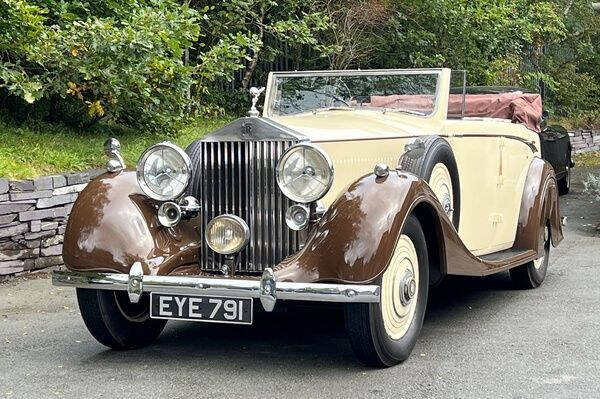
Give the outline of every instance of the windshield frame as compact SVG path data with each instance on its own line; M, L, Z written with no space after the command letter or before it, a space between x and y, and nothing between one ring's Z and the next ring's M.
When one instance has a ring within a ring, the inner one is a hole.
M395 75L419 75L426 74L437 75L434 106L431 112L426 115L418 115L397 111L391 108L370 107L360 108L353 108L353 110L364 110L382 113L384 109L392 113L427 119L432 118L437 114L440 107L440 95L442 75L443 68L414 68L412 69L382 69L360 70L331 70L309 71L291 71L273 72L269 73L263 111L263 117L270 117L278 118L287 117L293 117L297 115L305 115L306 113L301 114L283 115L273 115L271 112L275 98L275 89L277 78L284 77L314 77L363 76L369 76L378 75L382 76Z

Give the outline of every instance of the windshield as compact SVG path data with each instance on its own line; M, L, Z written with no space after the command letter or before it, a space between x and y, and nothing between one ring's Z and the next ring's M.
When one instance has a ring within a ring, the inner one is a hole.
M347 110L366 109L401 112L421 116L427 116L434 112L439 75L438 71L399 71L367 71L317 72L302 74L274 74L269 96L268 115L275 116L295 115L310 112L315 113L330 110Z

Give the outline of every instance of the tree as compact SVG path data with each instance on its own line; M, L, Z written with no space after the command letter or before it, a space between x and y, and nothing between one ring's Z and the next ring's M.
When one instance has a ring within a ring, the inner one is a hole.
M527 51L543 38L550 43L562 39L563 27L555 7L547 2L531 2L524 0L492 1L483 0L398 0L390 2L394 12L385 29L387 33L380 42L380 47L384 50L377 54L373 61L375 67L447 67L467 70L470 82L478 84L490 84L502 79L504 72L511 67L517 70Z
M368 65L370 57L382 49L377 43L385 42L385 28L393 12L384 0L347 0L343 1L333 0L325 0L317 3L317 7L326 15L333 25L333 29L325 31L321 38L322 42L328 44L330 48L336 50L328 52L327 58L331 69L347 69L351 67L360 67L364 65Z
M599 17L594 11L588 2L565 0L554 0L557 7L562 10L561 18L565 28L565 35L564 40L546 46L544 54L540 61L540 68L545 74L545 82L548 86L547 102L559 113L565 115L572 115L591 110L597 110L600 106L600 47L600 27L598 23Z
M194 7L208 8L206 23L203 28L205 35L201 45L205 52L198 54L198 61L202 70L206 70L209 62L212 71L219 59L228 60L228 64L218 66L226 73L241 68L244 72L241 82L241 90L247 90L260 62L270 62L283 53L281 47L291 48L296 51L302 47L310 48L319 57L325 57L333 51L331 47L322 45L319 41L318 34L332 29L331 20L322 12L315 9L313 0L231 0L212 5L215 2L200 1ZM236 63L236 60L243 60L243 63Z

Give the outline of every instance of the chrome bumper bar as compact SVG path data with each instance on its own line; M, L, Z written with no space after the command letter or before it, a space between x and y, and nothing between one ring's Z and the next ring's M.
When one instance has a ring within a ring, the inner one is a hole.
M220 278L212 278L185 276L158 276L144 275L142 265L137 261L132 267L129 274L63 271L55 271L52 275L52 283L56 286L66 286L84 288L127 291L131 302L137 303L142 293L149 292L172 294L244 297L259 298L266 312L272 311L277 300L313 301L351 303L378 303L380 299L380 287L376 285L277 282L273 272L269 267L265 270L260 280L251 280Z

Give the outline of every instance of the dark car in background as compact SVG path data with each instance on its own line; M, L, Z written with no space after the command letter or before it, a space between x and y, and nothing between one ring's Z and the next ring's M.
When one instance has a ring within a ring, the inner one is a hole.
M568 193L570 189L571 169L575 164L572 160L572 149L568 132L563 126L557 125L549 125L544 127L540 135L541 151L543 159L547 160L553 167L558 181L559 194L563 195ZM547 113L544 113L545 121L547 118Z

